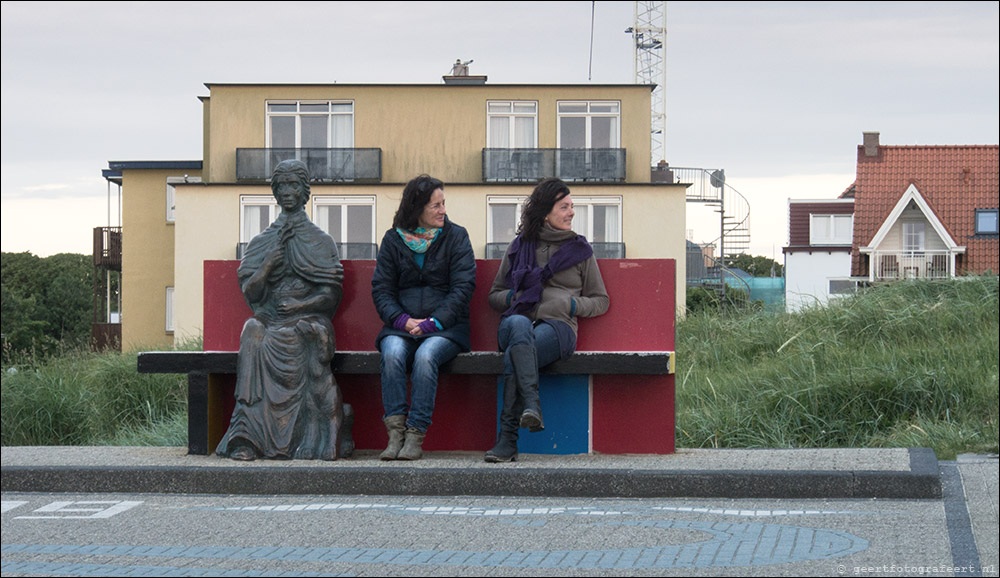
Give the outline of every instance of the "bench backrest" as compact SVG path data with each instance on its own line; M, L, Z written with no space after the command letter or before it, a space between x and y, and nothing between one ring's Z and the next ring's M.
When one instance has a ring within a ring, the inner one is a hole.
M596 318L580 320L578 351L674 351L675 287L675 261L662 259L600 259L599 264L612 303L608 313ZM239 288L236 272L240 261L204 261L204 351L237 351L243 324L252 314ZM370 351L375 349L374 341L382 325L371 298L371 280L376 261L366 260L344 260L343 298L334 320L338 351ZM472 346L473 351L493 351L497 350L496 333L500 315L489 307L486 298L500 264L500 260L477 260L476 290L471 304Z

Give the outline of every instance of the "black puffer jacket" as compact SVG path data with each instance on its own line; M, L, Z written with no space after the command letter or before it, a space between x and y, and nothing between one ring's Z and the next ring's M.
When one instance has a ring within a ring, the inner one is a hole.
M444 329L428 335L445 337L457 343L467 352L471 347L470 338L469 304L475 289L476 268L474 254L467 230L446 219L445 225L426 253L423 268L417 266L413 252L404 242L395 229L389 229L385 234L379 249L372 284L372 294L375 307L384 325L376 339L376 347L380 348L381 340L388 335L411 336L406 332L395 329L392 324L403 312L417 319L434 317Z

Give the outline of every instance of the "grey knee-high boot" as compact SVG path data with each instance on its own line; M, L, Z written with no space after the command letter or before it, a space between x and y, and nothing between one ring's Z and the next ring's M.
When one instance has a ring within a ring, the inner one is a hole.
M394 415L383 418L383 421L386 427L389 439L387 447L380 455L380 459L384 461L396 460L404 444L406 415Z
M485 453L485 461L492 463L516 461L518 453L517 445L520 416L523 405L518 398L517 385L513 376L504 376L503 406L499 420L499 432L496 445Z
M510 347L511 361L514 367L517 390L523 402L523 410L520 416L520 427L527 428L532 432L538 432L544 430L544 426L538 390L538 373L537 354L533 345L519 344Z

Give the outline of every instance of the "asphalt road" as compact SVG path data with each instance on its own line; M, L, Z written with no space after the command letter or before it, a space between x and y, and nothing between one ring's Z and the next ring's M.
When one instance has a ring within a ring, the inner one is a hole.
M765 575L788 576L997 576L997 458L970 456L939 464L943 488L942 499L743 499L412 496L111 494L7 492L2 494L2 576L30 575L101 576L390 576L399 575L582 576Z

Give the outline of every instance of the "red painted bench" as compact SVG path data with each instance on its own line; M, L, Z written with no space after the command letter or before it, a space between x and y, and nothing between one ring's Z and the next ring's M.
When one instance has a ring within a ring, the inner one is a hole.
M521 453L634 453L661 454L674 452L674 374L675 262L671 260L603 260L598 260L611 300L609 312L601 317L581 320L577 353L568 360L555 363L544 369L540 388L546 421L545 432L521 435ZM239 290L236 274L239 261L206 261L204 265L204 352L149 352L138 355L140 372L189 374L189 453L200 455L212 452L228 426L234 403L235 371L240 331L251 312ZM499 404L498 375L502 370L502 355L497 351L496 332L500 316L488 306L486 297L501 261L477 259L477 288L471 304L472 352L463 354L442 368L433 423L424 442L424 450L484 451L494 445ZM386 442L382 413L377 352L373 342L381 326L370 295L374 261L344 261L345 275L343 299L334 320L338 352L332 365L345 402L353 405L355 417L353 434L357 449L381 449Z

